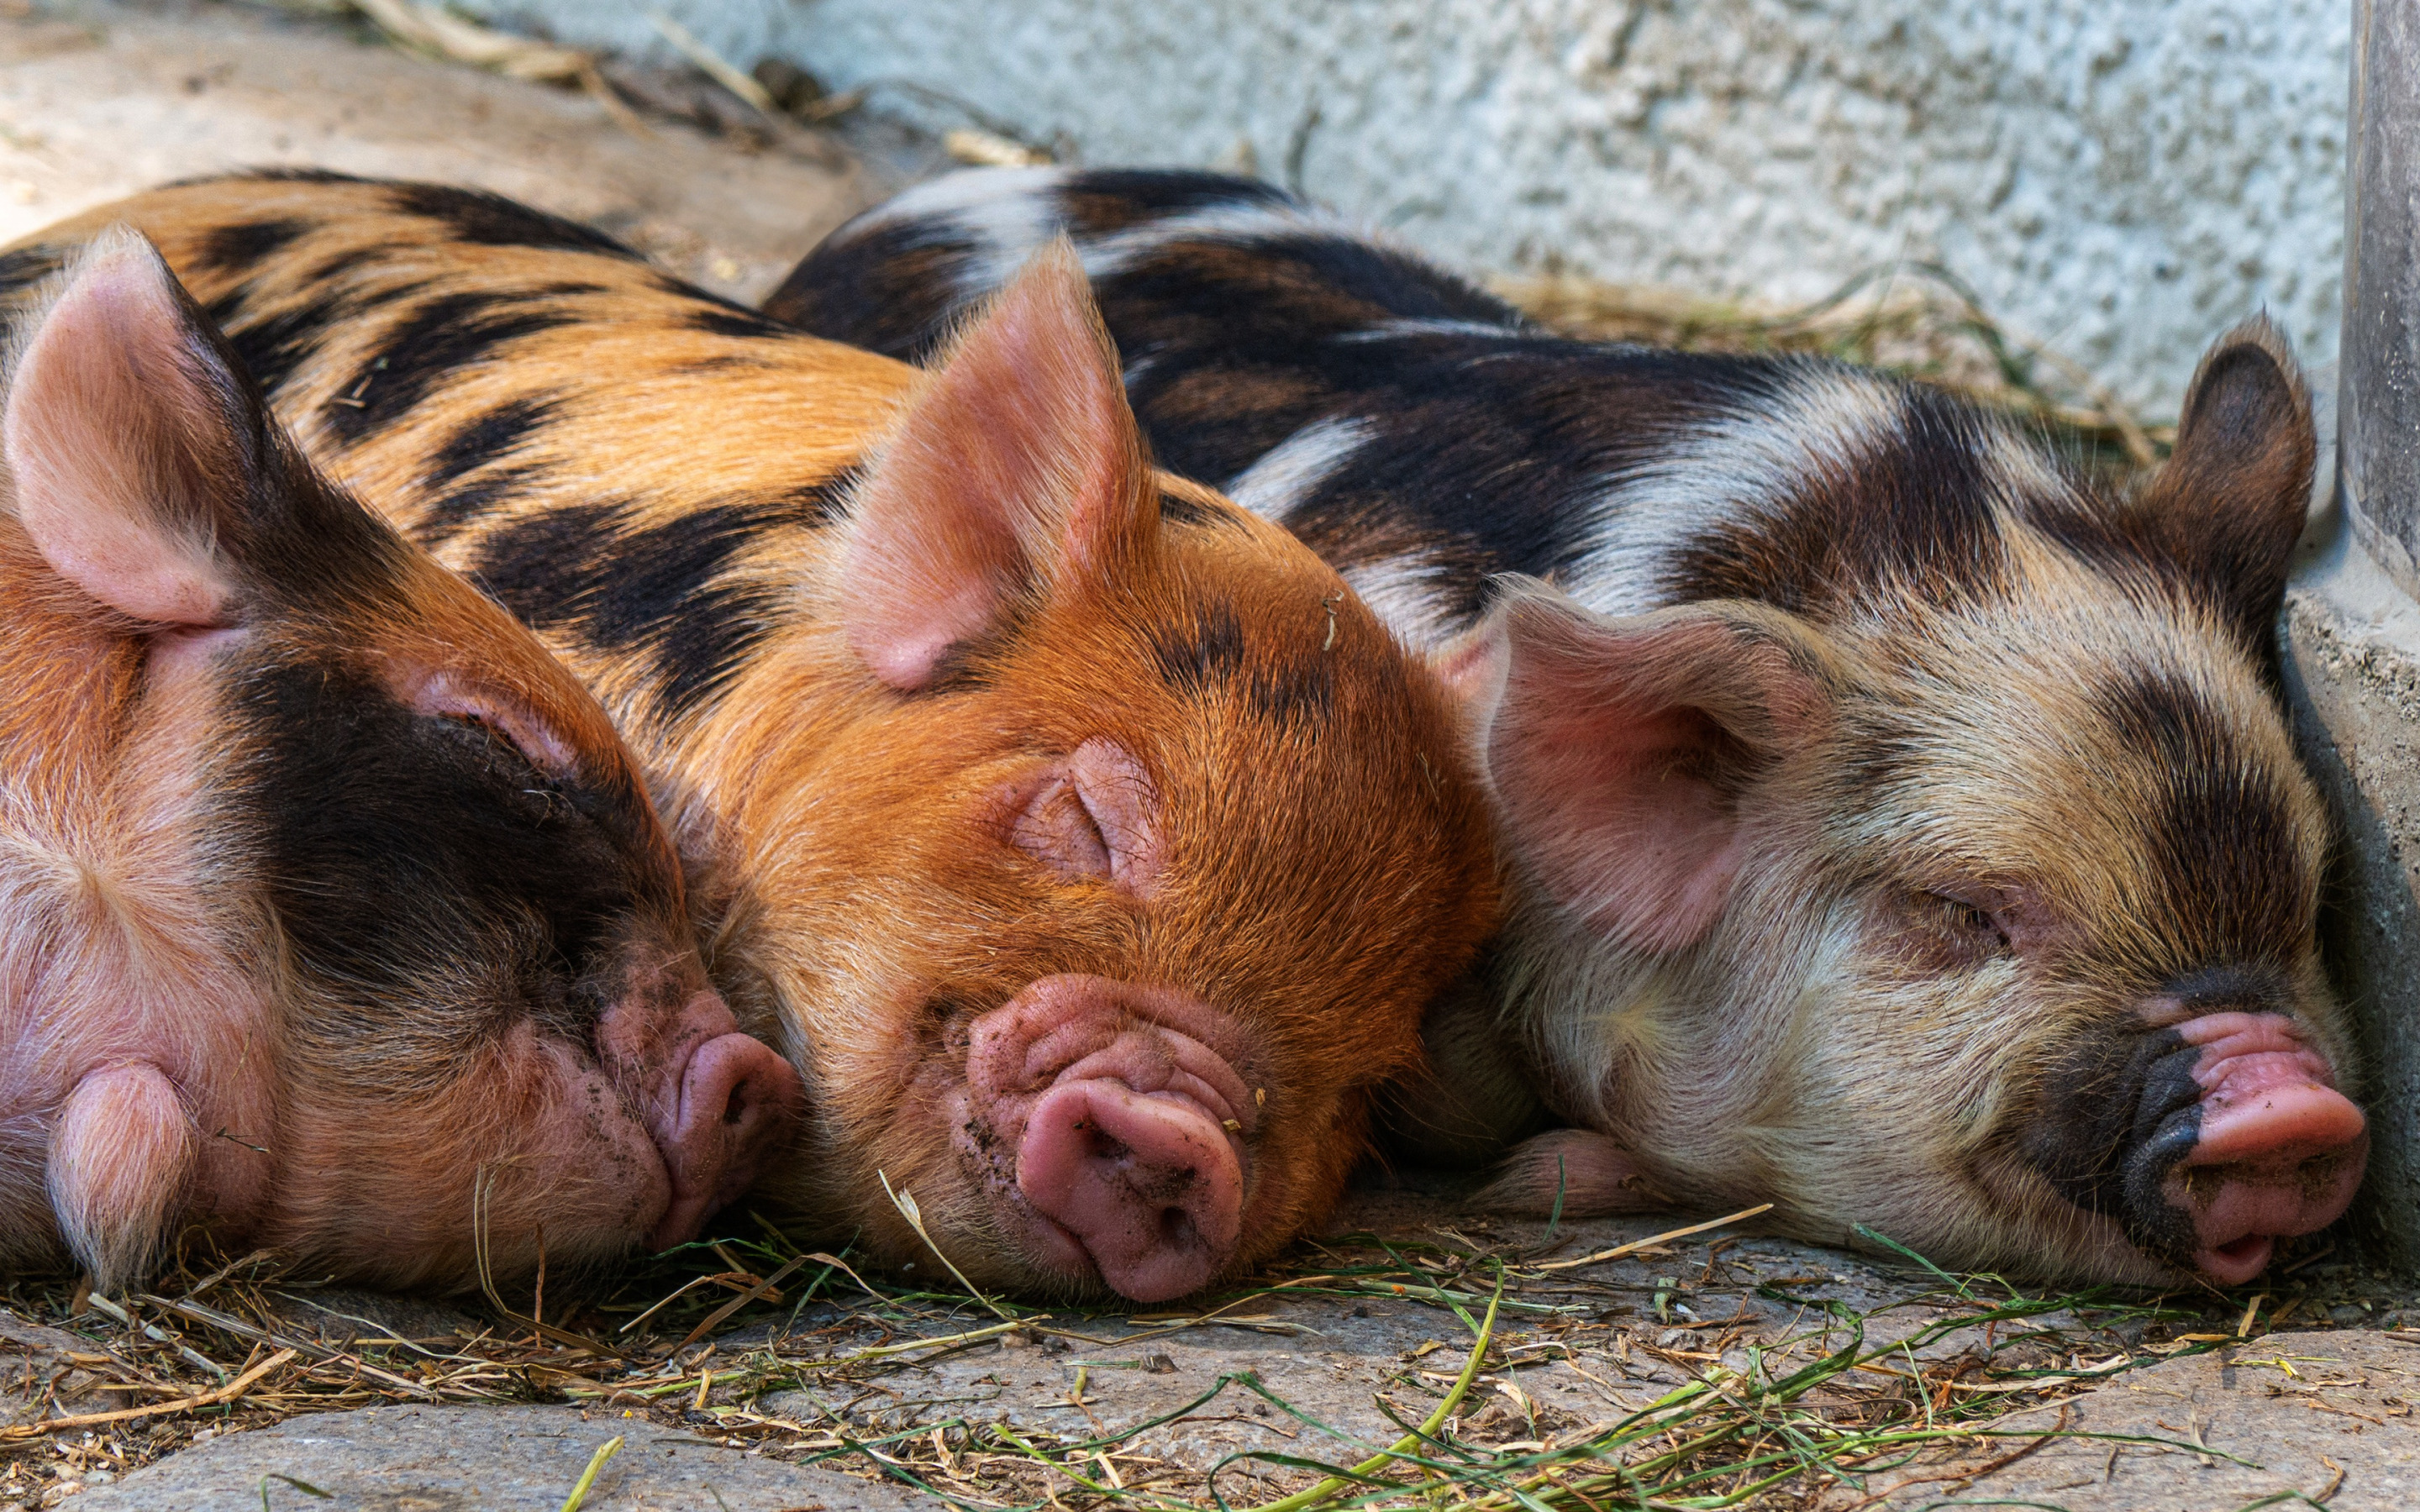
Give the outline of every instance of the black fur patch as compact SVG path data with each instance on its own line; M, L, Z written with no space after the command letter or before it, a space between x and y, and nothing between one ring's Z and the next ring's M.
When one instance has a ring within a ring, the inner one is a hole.
M478 468L506 455L557 417L563 401L559 394L529 394L508 400L467 422L436 449L425 479L428 486L441 489Z
M1158 494L1159 515L1164 521L1190 526L1240 529L1240 523L1226 512L1187 496L1164 490Z
M202 238L192 258L195 267L206 270L225 271L249 268L280 251L316 227L313 222L294 218L284 218L218 225Z
M510 342L577 322L578 316L563 311L530 307L525 293L461 292L439 297L411 311L386 332L372 354L327 404L323 419L337 441L350 445L402 418L460 369L489 359Z
M1334 662L1325 656L1272 656L1266 647L1256 656L1248 644L1241 622L1231 606L1218 604L1199 608L1190 627L1164 622L1150 626L1152 654L1163 684L1179 696L1197 701L1240 691L1256 710L1280 722L1316 722L1331 713L1335 698Z
M272 166L250 169L230 174L203 176L175 181L166 187L183 187L209 183L237 181L288 182L322 184L359 184L372 181L358 176L324 168Z
M440 1026L396 1024L399 1005L437 1011L430 984L484 977L486 989L454 1011L471 1016L449 1036L468 1044L529 1015L582 1041L611 990L610 954L626 914L639 899L670 908L623 839L637 832L636 795L557 782L540 774L508 741L478 725L415 714L371 679L339 663L291 662L256 671L240 685L237 703L254 744L238 793L246 832L262 835L271 900L301 966L331 999L308 1029L314 1037L394 1039L399 1029L449 1038Z
M1911 594L1927 603L1954 602L2006 587L2008 558L1985 463L1983 421L1967 405L1931 389L1900 386L1899 423L1888 435L1873 438L1842 464L1809 454L1781 505L1726 519L1676 552L1661 587L1667 599L1745 598L1819 618L1891 594Z
M2143 670L2095 691L2093 706L2115 744L2109 768L2146 787L2135 795L2143 843L2169 897L2143 901L2140 917L2160 921L2169 936L2159 941L2169 967L2178 974L2222 966L2284 969L2308 949L2316 926L2317 881L2308 869L2292 813L2290 774L2273 772L2242 748L2230 730L2182 678L2166 670Z
M971 240L928 227L898 225L825 243L799 264L766 301L765 314L798 329L908 362L923 363L948 335L958 303L959 282L967 263L978 249ZM991 290L969 290L974 298Z
M681 323L690 329L725 337L739 339L794 338L799 332L753 313L737 313L717 308L706 308L686 316Z
M433 548L499 507L542 484L549 474L543 467L529 465L490 469L426 502L413 537L424 547Z
M628 261L644 261L640 255L596 229L482 191L430 184L406 184L391 188L389 205L398 212L440 221L454 239L469 243L595 254Z
M305 303L247 322L239 316L224 323L228 340L264 393L272 396L303 363L316 354L328 329L356 314L351 302L343 293L324 293Z
M708 705L780 623L785 592L778 583L726 579L726 574L752 543L780 529L816 528L830 520L843 479L776 497L701 505L661 524L636 525L629 506L609 502L556 507L508 522L479 544L473 576L514 613L535 628L569 633L605 652L648 654L655 665L659 702L667 720L683 720Z
M1232 205L1304 208L1304 203L1273 185L1259 180L1202 172L1104 169L1073 174L1060 183L1053 196L1060 217L1070 231L1080 238L1109 234L1149 222Z
M0 297L12 295L36 285L59 271L64 265L63 255L54 249L31 245L0 255Z

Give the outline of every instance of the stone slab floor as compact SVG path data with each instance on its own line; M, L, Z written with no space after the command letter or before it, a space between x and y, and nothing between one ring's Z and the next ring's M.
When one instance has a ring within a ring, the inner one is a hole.
M1531 1270L1453 1424L1476 1443L1575 1443L1707 1372L1767 1370L1766 1350L1836 1321L1868 1314L1867 1341L1922 1340L1854 1381L1946 1405L1964 1393L2009 1393L1999 1435L1935 1447L1884 1473L1776 1489L1767 1505L2226 1509L2289 1493L2349 1512L2420 1505L2420 1337L2406 1292L2324 1257L2275 1283L2245 1321L2246 1297L2181 1299L2199 1324L2119 1306L2061 1310L2014 1329L1956 1327L1962 1301L1922 1272L1726 1228L1597 1263L1544 1270L1687 1221L1490 1226L1460 1211L1448 1186L1367 1190L1336 1225L1424 1245L1438 1287L1299 1285L1204 1318L1070 1315L1007 1331L979 1308L868 1309L821 1303L628 1367L631 1381L763 1351L835 1360L922 1336L983 1335L737 1395L710 1376L694 1401L524 1364L496 1374L489 1406L403 1398L338 1413L233 1402L198 1433L182 1412L0 1440L0 1512L75 1504L85 1508L555 1509L605 1440L625 1439L588 1493L587 1508L892 1509L938 1502L861 1452L801 1464L826 1449L963 1420L1070 1443L1162 1418L1103 1459L985 1498L947 1478L954 1453L939 1436L917 1478L970 1504L1098 1501L1078 1479L1146 1473L1126 1494L1246 1505L1307 1483L1308 1474L1244 1452L1350 1462L1427 1413L1471 1348L1471 1332L1439 1297L1477 1294L1491 1257L1519 1256ZM822 233L935 160L872 124L719 134L655 115L635 131L590 97L409 56L351 25L253 6L0 2L0 238L162 180L271 162L477 184L600 225L720 293L752 300ZM20 1303L0 1312L0 1428L149 1402L119 1378L147 1321ZM268 1287L249 1294L302 1357L386 1361L387 1380L509 1330L487 1307ZM1343 1253L1311 1248L1291 1266L1299 1279Z

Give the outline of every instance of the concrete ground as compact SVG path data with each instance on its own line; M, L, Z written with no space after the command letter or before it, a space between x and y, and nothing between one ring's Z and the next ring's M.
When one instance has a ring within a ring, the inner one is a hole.
M2320 1253L2254 1298L2103 1299L2016 1321L1961 1322L1985 1305L1917 1270L1725 1229L1611 1259L1566 1265L1686 1220L1492 1226L1461 1211L1450 1188L1365 1192L1335 1227L1388 1235L1395 1256L1339 1236L1290 1257L1279 1286L1209 1316L1063 1316L1006 1329L971 1303L860 1299L753 1315L683 1350L664 1343L612 1359L548 1338L500 1350L516 1329L484 1305L341 1295L282 1283L190 1299L252 1333L12 1287L0 1315L0 1512L76 1504L92 1508L556 1508L606 1440L626 1441L594 1483L586 1507L895 1508L934 1499L909 1481L972 1502L1097 1502L1107 1491L1247 1504L1310 1479L1269 1455L1336 1463L1367 1455L1433 1411L1473 1343L1463 1319L1503 1260L1519 1279L1477 1380L1445 1431L1497 1455L1550 1455L1696 1381L1749 1393L1839 1347L1860 1318L1869 1345L1909 1341L1895 1357L1866 1359L1810 1398L1830 1421L1917 1424L1990 1400L2012 1411L1898 1464L1868 1456L1843 1475L1775 1489L1771 1504L2232 1508L2288 1491L2345 1511L2420 1504L2420 1330L2410 1294ZM655 116L634 131L588 96L409 57L351 26L246 6L0 3L0 239L163 179L282 162L478 184L603 226L719 292L752 299L820 235L928 160L873 126L720 134ZM1049 1466L994 1455L1011 1442L1055 1445ZM250 1348L234 1373L193 1346ZM10 1426L100 1419L11 1436Z

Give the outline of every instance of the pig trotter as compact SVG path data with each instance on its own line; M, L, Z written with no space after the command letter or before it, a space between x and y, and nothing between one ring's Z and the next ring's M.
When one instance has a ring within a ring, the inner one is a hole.
M52 1143L48 1174L52 1201L74 1255L103 1291L116 1289L141 1273L165 1240L169 1220L186 1195L196 1160L196 1138L182 1100L165 1075L155 1066L134 1062L96 1070L79 1080L63 1108Z
M1575 1129L1552 1131L1523 1142L1509 1154L1492 1180L1472 1199L1482 1210L1543 1217L1559 1211L1563 1217L1575 1219L1643 1211L1671 1206L1669 1197L1649 1181L1629 1151L1615 1140L1594 1132Z

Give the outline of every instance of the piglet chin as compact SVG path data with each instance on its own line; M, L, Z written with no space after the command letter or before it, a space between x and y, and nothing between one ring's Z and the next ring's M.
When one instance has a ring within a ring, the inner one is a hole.
M2313 1232L2338 1217L2350 1204L2363 1175L2369 1142L2364 1114L2331 1085L2333 1074L2324 1057L2298 1039L2288 1021L2276 1015L2220 1012L2180 1026L2182 1040L2201 1049L2193 1075L2201 1088L2197 1141L2164 1181L2164 1196L2191 1217L2197 1246L2193 1260L2204 1273L2226 1285L2242 1284L2267 1268L2277 1238Z

